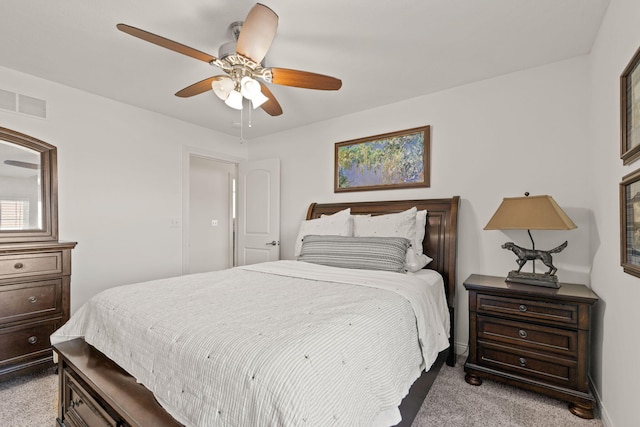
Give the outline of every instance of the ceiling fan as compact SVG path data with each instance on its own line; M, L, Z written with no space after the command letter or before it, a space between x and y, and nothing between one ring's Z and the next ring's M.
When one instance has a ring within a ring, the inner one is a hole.
M272 116L282 115L282 108L267 86L258 80L279 85L321 90L339 90L343 84L340 79L316 73L283 68L263 67L263 61L276 33L278 22L278 15L267 6L257 3L249 12L244 22L233 22L229 28L236 41L223 44L220 48L218 58L182 44L137 28L121 23L116 25L119 30L146 41L219 67L227 75L216 75L193 84L179 91L175 95L179 97L190 97L211 90L230 107L242 110L244 97L250 100L254 109L259 107Z

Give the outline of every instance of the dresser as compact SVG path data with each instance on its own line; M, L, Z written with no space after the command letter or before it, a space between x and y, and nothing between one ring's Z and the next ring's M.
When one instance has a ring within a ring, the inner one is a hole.
M49 336L69 318L70 298L71 252L76 242L43 242L0 244L0 380L53 365L52 353Z
M568 402L570 411L577 416L592 419L595 400L589 388L591 309L598 299L597 295L584 285L562 283L559 289L504 282L504 277L488 276L473 274L463 283L469 294L469 355L465 364L466 382L478 386L486 379L502 382Z

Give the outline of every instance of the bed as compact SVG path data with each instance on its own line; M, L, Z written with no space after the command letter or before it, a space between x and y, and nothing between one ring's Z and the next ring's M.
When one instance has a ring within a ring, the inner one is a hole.
M127 286L101 293L80 309L65 326L52 337L59 364L60 386L59 425L84 425L393 425L399 421L399 398L418 407L424 394L422 369L432 367L439 352L447 347L447 364L455 364L454 333L456 226L459 197L443 199L317 204L309 206L307 221L350 209L351 215L395 215L414 207L428 212L422 249L432 260L424 271L409 274L340 268L305 262L283 261ZM201 309L199 301L212 299L211 290L215 289L216 308ZM432 301L421 295L429 293L442 295ZM449 331L438 331L445 323ZM437 319L448 316L446 323ZM402 416L404 424L411 417Z

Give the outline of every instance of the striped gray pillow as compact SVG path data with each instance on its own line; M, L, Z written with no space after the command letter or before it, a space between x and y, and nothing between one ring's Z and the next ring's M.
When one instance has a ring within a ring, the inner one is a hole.
M308 235L303 238L302 250L298 260L318 264L337 267L357 269L382 270L405 273L405 265L406 253L411 241L403 237L354 237L327 235Z

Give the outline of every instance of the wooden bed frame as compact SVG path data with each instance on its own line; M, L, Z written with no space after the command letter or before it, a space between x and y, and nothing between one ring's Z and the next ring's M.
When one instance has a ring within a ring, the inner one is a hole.
M106 356L81 339L58 343L52 347L58 356L59 389L58 426L152 426L157 427L181 425L163 409L155 399L152 393ZM316 218L323 214L331 214L349 207L353 214L370 214L375 215L401 212L414 206L429 211L424 243L424 253L434 259L427 267L440 272L443 276L450 315L451 325L449 350L442 353L430 371L425 373L415 382L400 408L403 420L398 426L410 426L435 378L445 356L449 366L455 365L454 328L456 254L458 195L451 198L437 199L322 204L312 203L308 210L307 219Z

